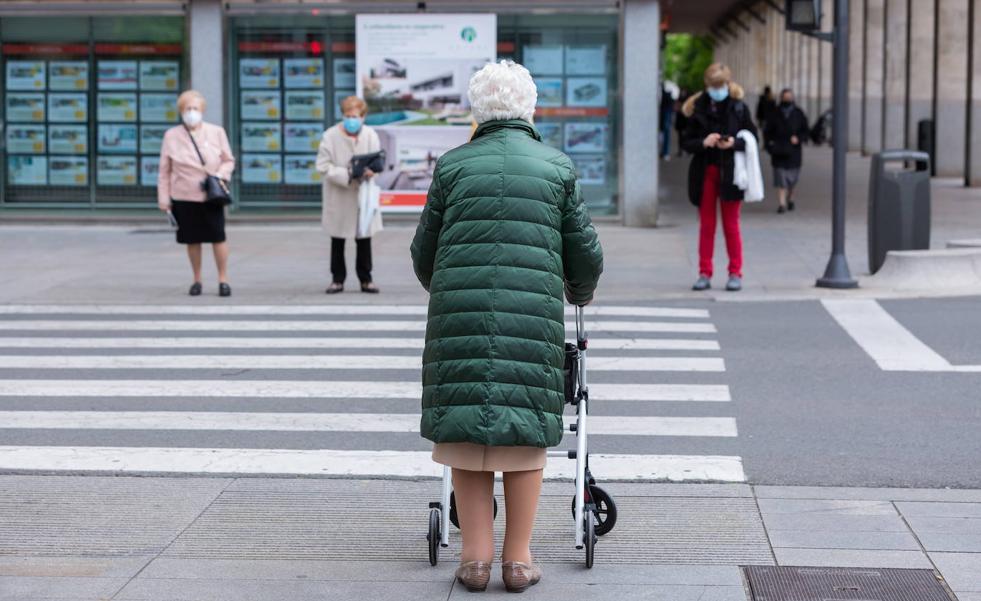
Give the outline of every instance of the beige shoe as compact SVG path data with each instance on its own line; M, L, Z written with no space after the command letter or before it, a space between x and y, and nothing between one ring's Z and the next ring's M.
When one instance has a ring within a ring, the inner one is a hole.
M506 561L502 563L502 574L504 583L508 592L520 593L539 582L542 576L542 571L537 565L514 561Z
M466 587L469 592L480 592L485 590L490 579L491 569L491 563L477 560L461 563L455 573L457 580Z

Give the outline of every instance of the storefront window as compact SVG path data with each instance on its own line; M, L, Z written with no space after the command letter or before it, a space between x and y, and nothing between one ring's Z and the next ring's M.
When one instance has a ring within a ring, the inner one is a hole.
M2 163L2 203L28 205L145 207L154 203L159 146L164 131L177 122L176 98L185 80L183 17L156 16L152 17L10 18L0 19L0 51L3 67L3 118L6 136Z

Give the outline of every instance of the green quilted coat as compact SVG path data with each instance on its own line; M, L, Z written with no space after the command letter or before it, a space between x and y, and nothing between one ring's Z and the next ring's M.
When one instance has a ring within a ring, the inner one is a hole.
M483 445L548 447L559 444L563 431L564 294L570 303L583 304L591 300L602 270L602 249L582 199L571 160L562 153L544 144L534 127L523 120L486 122L477 129L471 142L444 154L437 163L427 202L411 246L415 273L430 295L423 369L422 436L435 442L470 442Z

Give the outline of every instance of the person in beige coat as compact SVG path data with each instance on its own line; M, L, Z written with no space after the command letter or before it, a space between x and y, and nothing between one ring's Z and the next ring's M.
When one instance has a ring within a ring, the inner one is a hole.
M352 156L380 151L380 142L376 131L363 124L367 111L367 105L361 98L350 96L341 101L341 108L344 117L343 121L326 130L320 142L316 163L316 170L323 175L322 192L322 224L331 238L331 267L332 281L326 290L327 295L343 292L347 272L344 255L346 238L355 238L356 248L356 271L363 293L378 293L379 289L372 280L371 236L381 230L381 214L377 214L371 224L368 238L357 238L357 230L359 215L358 193L362 180L352 180L350 166ZM369 168L362 177L365 181L375 175Z

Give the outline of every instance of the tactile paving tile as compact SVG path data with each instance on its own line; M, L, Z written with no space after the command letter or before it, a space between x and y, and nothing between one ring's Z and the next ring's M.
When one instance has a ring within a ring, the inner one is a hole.
M886 569L821 567L765 566L751 566L744 569L750 585L753 601L849 601L954 601L955 597L947 590L933 570L919 569Z

